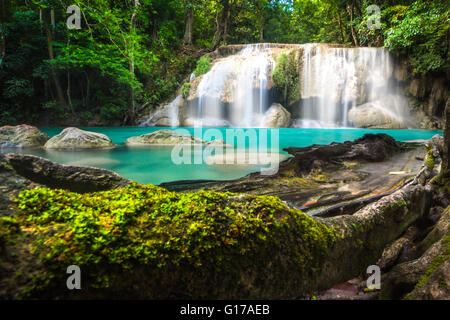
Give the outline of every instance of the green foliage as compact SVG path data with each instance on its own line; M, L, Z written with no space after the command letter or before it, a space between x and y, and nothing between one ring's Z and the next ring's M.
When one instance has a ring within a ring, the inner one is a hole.
M209 57L203 56L205 57L201 57L197 62L196 68L194 71L195 76L197 77L201 76L206 73L211 69L211 63L212 59Z
M160 187L132 184L123 189L81 195L63 190L39 189L23 191L16 200L19 209L23 212L20 218L21 228L36 235L32 246L39 254L39 258L56 280L58 271L74 263L90 273L86 275L100 287L107 286L109 281L121 273L120 269L130 272L138 265L147 265L148 273L176 266L187 268L227 270L230 274L236 271L230 265L261 263L263 268L279 254L283 254L282 263L285 268L295 268L299 273L319 263L335 239L333 231L299 211L288 209L279 198L247 196L228 193L200 192L183 194L170 192Z
M275 68L272 74L275 86L278 90L283 95L285 106L288 106L300 99L299 69L299 65L298 58L295 51L288 53L282 53L277 59Z
M450 9L448 5L448 1L414 1L411 6L396 6L389 9L391 13L390 19L391 27L385 33L386 35L385 46L392 50L396 50L400 52L409 54L411 63L414 65L416 73L425 73L431 71L446 71L450 66L450 59L448 54L449 46L448 38L450 27Z
M187 98L188 97L191 86L191 83L184 83L183 86L182 94L184 98Z

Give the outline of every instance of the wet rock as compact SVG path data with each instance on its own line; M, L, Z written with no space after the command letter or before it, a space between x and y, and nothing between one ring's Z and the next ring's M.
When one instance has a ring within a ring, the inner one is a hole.
M10 166L20 175L34 182L45 185L51 188L55 188L66 189L75 192L83 193L107 190L123 187L130 183L130 181L113 172L108 170L90 167L62 165L43 158L29 155L9 154L6 157Z
M385 134L367 134L360 138L354 141L349 141L342 143L333 143L329 145L313 145L309 147L299 148L288 148L282 149L295 157L293 161L297 163L297 173L308 172L317 167L316 163L320 163L322 167L338 166L338 162L356 160L360 161L379 162L389 158L403 149L403 145L391 137Z
M41 132L40 130L33 126L22 124L24 125L12 126L6 126L0 127L0 148L3 147L13 148L16 147L22 148L23 147L40 147L46 143L50 139L49 136Z
M70 127L65 129L59 134L48 140L44 147L46 149L88 149L107 148L111 148L115 146L113 142L106 135L98 133L82 130L74 127Z
M163 127L178 127L182 122L185 101L181 95L179 95L169 104L165 105L149 115L147 120L140 125L144 127L158 126Z
M393 267L391 271L382 276L382 286L380 296L383 299L397 299L405 297L411 299L450 299L449 265L450 257L450 207L448 207L435 227L417 247L419 258L407 262L401 263Z
M363 128L402 129L406 127L402 120L396 115L376 102L370 102L354 108L349 111L349 121L356 127Z
M19 192L25 189L29 189L38 186L29 180L17 174L13 169L8 163L6 157L0 153L0 216L11 215L15 212L12 208L15 198Z
M126 144L129 145L191 145L202 144L205 142L200 138L196 137L189 134L185 134L170 130L160 130L155 132L135 137L131 137L127 139Z
M291 115L281 104L275 103L266 111L263 117L261 123L261 127L272 128L284 128L288 127L291 119Z
M172 145L197 145L214 146L233 147L227 144L222 140L214 140L209 142L205 141L198 137L185 133L181 133L176 131L170 130L160 130L155 132L127 139L126 144L130 146L149 145L171 146Z

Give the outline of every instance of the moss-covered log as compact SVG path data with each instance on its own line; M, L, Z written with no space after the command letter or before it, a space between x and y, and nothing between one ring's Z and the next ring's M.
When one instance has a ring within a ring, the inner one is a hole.
M350 216L339 217L328 220L315 220L298 210L288 209L278 198L204 192L185 194L176 194L161 188L133 184L123 189L82 195L61 190L39 189L24 192L17 198L21 214L1 220L0 239L2 248L1 269L1 296L9 298L27 297L68 298L72 297L159 298L296 298L318 289L323 289L358 274L378 259L385 245L400 235L405 228L427 210L429 197L426 188L419 185L409 186ZM80 266L83 273L83 289L75 293L65 288L66 268L74 264Z

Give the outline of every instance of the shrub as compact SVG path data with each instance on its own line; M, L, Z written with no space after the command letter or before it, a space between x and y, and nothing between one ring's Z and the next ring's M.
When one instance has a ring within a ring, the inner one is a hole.
M197 64L196 68L194 72L195 76L198 77L208 72L211 68L211 63L212 59L208 57L204 56L205 57L201 57L197 62Z

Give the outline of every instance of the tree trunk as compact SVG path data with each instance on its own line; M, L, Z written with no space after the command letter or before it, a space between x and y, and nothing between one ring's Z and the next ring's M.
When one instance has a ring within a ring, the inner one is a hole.
M353 40L355 46L359 47L359 44L356 32L353 24L354 14L354 3L353 3L347 7L350 18L350 27Z
M337 17L339 32L340 38L342 43L345 43L344 33L343 32L342 23L341 19L340 12L337 13Z
M193 39L192 35L193 31L194 15L194 8L191 6L187 6L185 10L185 32L183 40L184 45L192 45L192 41Z
M224 41L226 44L226 37L228 30L227 31L228 26L228 22L227 24L229 13L229 0L222 0L223 9L222 10L220 20L216 17L216 23L217 27L214 44L212 49L215 50L219 46L221 41Z
M45 29L47 40L49 59L54 61L54 54L52 42L53 42L52 33L49 22L49 9L43 9L43 21ZM60 104L65 110L69 109L68 105L64 97L64 95L58 76L54 67L50 63L50 68L51 76L53 80L56 90L58 100Z
M1 30L0 35L0 66L1 66L5 56L6 52L6 34L5 30L6 26L6 7L5 0L2 0L2 21L0 25Z
M135 94L133 86L130 83L130 94L129 92L130 98L129 115L128 120L129 124L134 125L135 123ZM138 7L140 6L140 4L139 0L135 0L134 3L134 7L135 7L131 17L130 31L130 35L131 34L135 32L135 26ZM132 80L136 79L135 78L134 57L134 46L131 47L128 60L129 64L129 70L132 76Z

